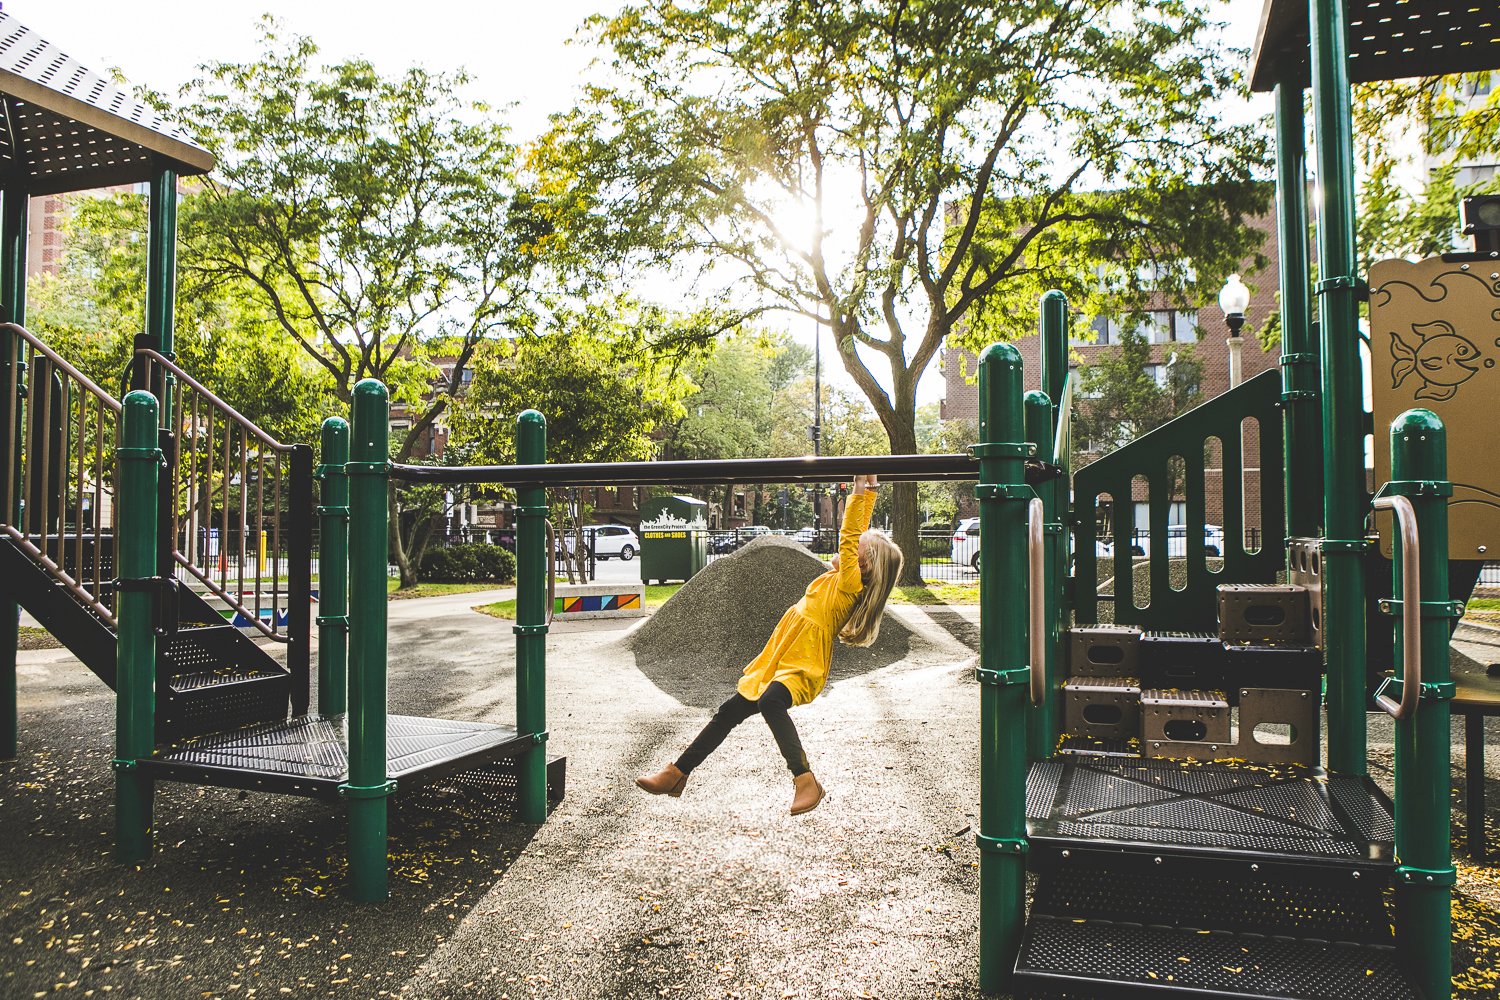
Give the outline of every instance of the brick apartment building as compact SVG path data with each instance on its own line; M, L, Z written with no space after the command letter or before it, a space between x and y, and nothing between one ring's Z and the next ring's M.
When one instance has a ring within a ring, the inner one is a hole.
M1230 388L1228 329L1217 303L1201 309L1183 308L1162 298L1150 305L1142 332L1151 343L1151 369L1162 380L1174 350L1189 344L1202 368L1200 391L1205 401ZM1249 223L1266 235L1262 247L1268 262L1262 270L1241 275L1252 294L1241 339L1241 381L1278 366L1279 353L1262 351L1253 334L1278 307L1276 298L1279 269L1279 250L1274 217L1264 216ZM949 350L941 357L946 391L940 411L943 420L978 421L977 359L969 352ZM1070 349L1070 368L1076 375L1080 365L1087 366L1102 353L1116 349L1120 331L1115 324L1075 314L1071 317L1074 336ZM1246 543L1256 547L1258 533L1250 528L1260 520L1260 476L1257 441L1248 432L1243 442ZM1221 461L1211 454L1206 457L1205 480L1206 521L1211 524L1223 524L1223 486ZM1024 385L1027 390L1040 388L1040 338L1033 334L1015 342L1024 362ZM1074 440L1074 467L1084 465L1100 454L1094 442ZM1146 529L1146 491L1138 485L1132 499L1136 528ZM1175 498L1170 523L1184 522L1182 497ZM971 498L959 516L971 516L978 512ZM1078 334L1093 333L1095 340L1086 343ZM1087 399L1077 398L1077 405L1087 406Z

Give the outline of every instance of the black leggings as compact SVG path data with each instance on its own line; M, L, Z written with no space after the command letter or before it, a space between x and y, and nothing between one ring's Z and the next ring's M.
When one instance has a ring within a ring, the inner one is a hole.
M714 715L699 735L677 760L676 765L684 774L688 774L719 746L736 726L758 712L765 720L792 774L797 776L810 771L806 756L788 711L792 704L792 695L782 682L771 682L758 701L750 701L737 692L717 709Z

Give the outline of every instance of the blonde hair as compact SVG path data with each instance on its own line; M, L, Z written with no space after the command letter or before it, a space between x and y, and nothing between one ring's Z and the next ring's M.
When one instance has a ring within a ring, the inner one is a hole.
M839 639L849 646L866 647L872 645L878 636L882 615L890 593L903 565L902 553L889 537L880 531L868 530L862 534L861 541L867 538L871 540L868 565L862 572L863 585L839 634Z

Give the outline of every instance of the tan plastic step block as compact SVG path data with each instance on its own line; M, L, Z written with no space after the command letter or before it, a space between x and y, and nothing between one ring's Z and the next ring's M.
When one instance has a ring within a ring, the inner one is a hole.
M1222 641L1232 644L1308 645L1310 640L1307 590L1299 586L1268 584L1228 584L1218 586L1219 635Z
M1149 757L1207 760L1230 756L1230 711L1228 701L1223 691L1148 689L1140 694L1142 738L1145 755Z
M1069 646L1068 665L1069 675L1075 677L1139 677L1139 655L1142 630L1136 627L1111 625L1080 626L1069 630Z
M1239 692L1239 732L1234 756L1258 763L1317 766L1320 760L1320 700L1316 692L1299 689L1240 687Z
M1138 737L1140 730L1140 682L1134 677L1087 677L1068 679L1063 685L1065 713L1064 728L1068 734L1103 740L1122 740Z

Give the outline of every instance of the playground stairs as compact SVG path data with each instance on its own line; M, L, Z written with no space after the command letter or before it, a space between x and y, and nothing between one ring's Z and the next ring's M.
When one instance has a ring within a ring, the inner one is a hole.
M1098 998L1174 995L1315 1000L1395 1000L1418 997L1398 963L1387 899L1395 870L1392 804L1368 777L1327 773L1318 766L1321 656L1310 644L1307 591L1296 586L1221 586L1218 633L1155 632L1127 626L1092 626L1071 630L1064 695L1066 731L1053 758L1032 763L1027 781L1028 864L1038 879L1015 971L1016 996Z
M338 800L350 777L348 717L310 712L310 661L315 473L312 447L277 442L164 355L140 346L126 377L129 383L172 401L159 415L157 575L125 584L149 593L156 654L153 749L125 763L154 778ZM118 462L124 430L124 404L23 328L8 324L0 337L0 374L10 373L9 410L0 406L1 442L9 442L0 471L0 596L17 603L105 683L118 692L116 615L120 604ZM392 715L384 717L386 776L408 794L442 797L462 793L514 792L517 760L540 742L533 734L486 723ZM563 797L566 761L558 756L547 762L548 795ZM285 656L272 655L271 643L284 645Z
M189 589L178 588L174 600L165 602L159 632L156 685L156 739L160 743L288 717L292 685L291 672ZM67 586L26 549L41 551L42 541L33 535L23 547L12 537L0 535L0 591L20 605L106 684L115 688L116 632L109 613L115 588L113 535L52 535L46 542L49 559L75 580L91 580L87 593L80 594Z

